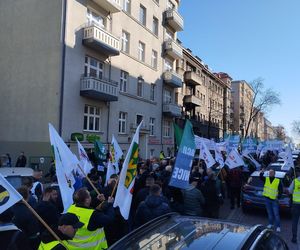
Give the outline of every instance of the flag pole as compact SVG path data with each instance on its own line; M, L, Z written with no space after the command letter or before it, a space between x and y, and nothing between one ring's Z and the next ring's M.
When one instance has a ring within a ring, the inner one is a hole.
M119 182L119 176L116 181L115 185L112 191L111 196L112 198L114 195Z
M100 193L91 181L90 179L86 174L79 164L77 164L78 168L80 169L84 176L92 187L97 194L98 195L100 195Z
M40 222L51 234L56 240L60 242L60 244L62 244L67 250L68 248L58 236L49 226L39 215L28 203L23 197L21 201L25 204L25 205L33 214Z

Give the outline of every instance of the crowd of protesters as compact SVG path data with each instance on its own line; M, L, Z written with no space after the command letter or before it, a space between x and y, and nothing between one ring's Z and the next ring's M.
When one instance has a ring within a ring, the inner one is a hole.
M163 158L161 152L161 157L138 162L129 220L124 220L118 208L113 207L114 198L112 192L118 180L118 175L111 175L105 186L105 173L98 171L96 167L89 173L89 178L100 194L97 193L86 179L82 179L73 196L74 203L67 212L79 215L79 220L85 225L80 227L75 218L62 218L63 208L58 186L56 182L55 171L52 166L46 176L51 179L51 183L42 183L41 171L36 171L33 178L25 178L22 185L18 190L25 200L30 204L46 223L62 237L72 243L72 233L65 233L63 226L71 226L75 231L79 230L85 237L98 231L99 238L89 238L90 243L99 242L99 249L106 248L134 229L159 216L172 212L176 212L184 215L195 216L200 216L219 219L219 211L226 198L230 199L231 208L240 207L240 195L242 186L256 167L249 162L248 168L242 167L233 169L213 167L207 169L202 160L194 160L190 176L189 187L184 190L170 186L169 184L176 158ZM10 235L0 230L0 241L5 242L13 249L38 249L39 245L49 243L53 238L46 229L33 215L23 203L19 202L0 215L0 224L11 223L14 227ZM276 154L268 151L261 159L257 159L264 167L277 160ZM74 240L69 249L80 249L77 244L85 244ZM56 248L44 248L47 249L66 249L59 243ZM122 161L118 166L122 167Z

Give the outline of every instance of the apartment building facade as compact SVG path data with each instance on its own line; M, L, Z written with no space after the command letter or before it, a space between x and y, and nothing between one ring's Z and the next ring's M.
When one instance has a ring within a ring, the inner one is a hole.
M50 149L47 123L51 122L61 134L66 143L75 149L76 144L71 138L75 132L83 135L82 143L87 149L94 146L88 138L97 136L105 144L109 144L113 134L125 153L128 148L137 125L143 121L140 137L140 157L147 158L158 155L161 150L173 155L174 143L172 121L181 114L181 110L175 103L175 89L182 86L182 79L176 72L176 60L182 59L182 48L177 42L177 32L183 30L183 19L178 12L178 0L161 1L157 0L142 1L122 0L56 0L52 1L18 0L1 3L1 23L5 24L2 28L13 32L1 32L7 36L1 36L0 43L6 61L0 62L0 70L1 92L7 93L1 100L1 127L0 152L11 152L12 156L22 150L28 155L50 155Z
M183 117L191 120L193 125L194 133L202 137L219 139L219 138L223 137L225 132L228 132L229 106L230 101L228 101L230 90L230 85L231 79L229 75L222 73L214 74L203 62L199 57L193 55L191 50L187 49L183 49L183 60L178 61L177 70L183 77L184 81L183 87L177 90L176 97L178 104L182 107Z

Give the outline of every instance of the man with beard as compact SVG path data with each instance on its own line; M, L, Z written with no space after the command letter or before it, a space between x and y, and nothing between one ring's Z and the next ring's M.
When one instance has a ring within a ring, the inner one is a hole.
M59 213L57 208L55 205L58 195L56 190L54 187L48 186L50 187L45 188L42 199L38 204L36 208L36 211L48 225L55 227L58 225L59 217ZM46 229L41 223L40 225L40 232L42 232L46 230Z

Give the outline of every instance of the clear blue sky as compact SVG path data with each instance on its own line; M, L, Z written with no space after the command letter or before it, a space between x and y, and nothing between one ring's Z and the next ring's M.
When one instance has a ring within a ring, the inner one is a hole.
M266 88L270 87L279 92L282 104L272 108L267 117L274 125L283 124L291 136L291 124L293 120L300 119L300 75L300 38L300 0L182 0L179 11L184 18L184 31L179 32L178 38L182 41L184 46L191 49L194 55L199 56L215 72L226 72L235 80L245 80L249 82L258 77L265 78L264 84Z

